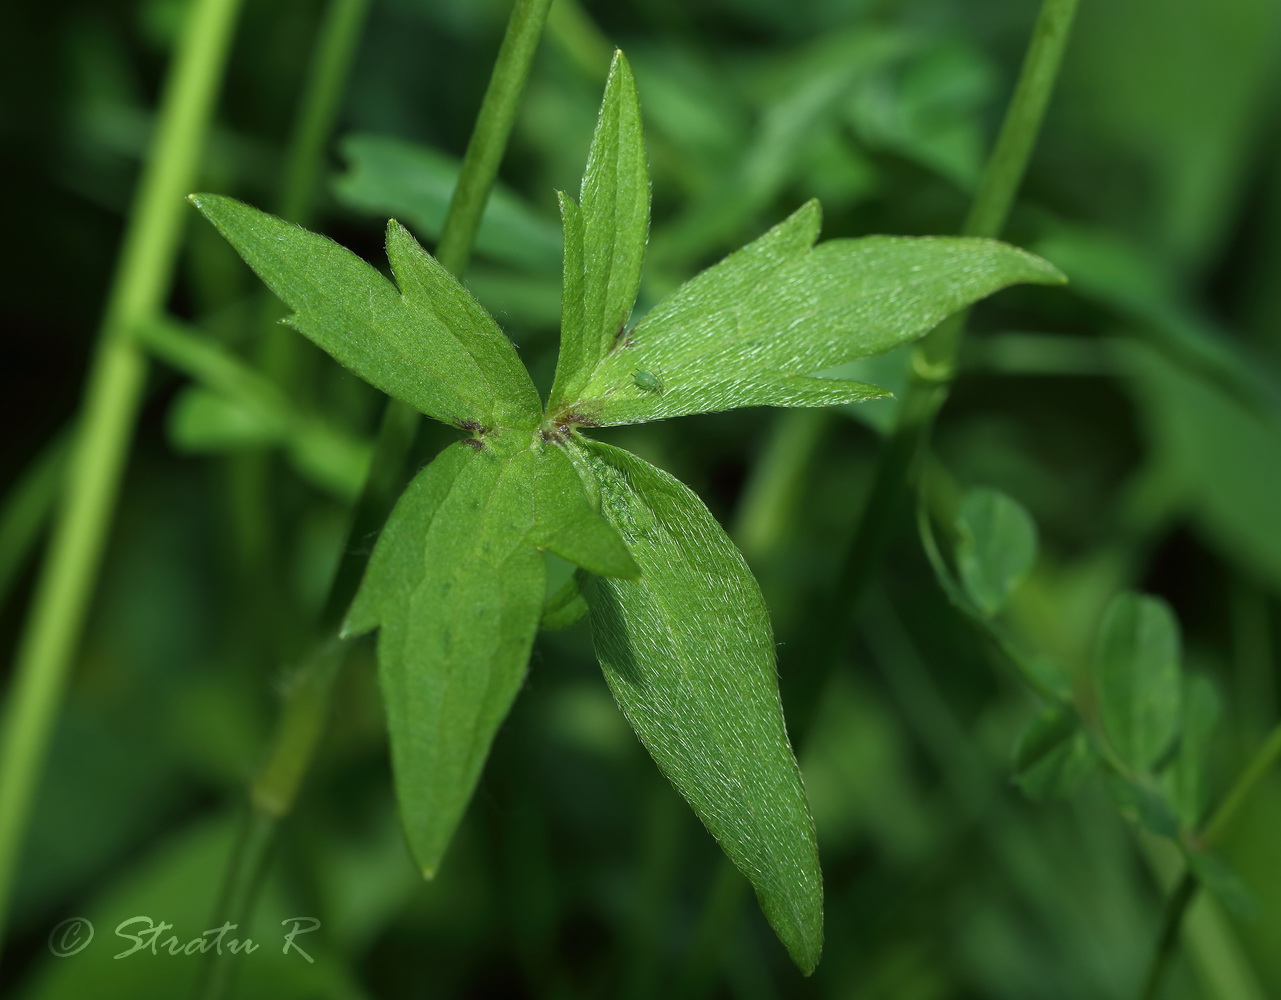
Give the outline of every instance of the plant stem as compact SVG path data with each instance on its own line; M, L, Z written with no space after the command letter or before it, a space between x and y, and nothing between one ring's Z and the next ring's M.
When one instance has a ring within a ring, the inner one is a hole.
M300 622L298 612L286 615L281 598L287 591L283 576L280 518L274 503L273 478L278 471L277 452L261 449L234 456L228 464L228 502L235 535L240 577L237 590L244 595L238 617L246 624L251 646L270 662L281 662L297 649L285 640L281 621ZM318 185L324 163L324 151L331 134L362 31L369 0L330 0L316 37L286 153L285 165L275 201L276 214L300 225L307 225L314 211ZM316 410L313 388L315 367L321 352L276 321L282 313L279 301L263 288L258 316L256 361L261 370L284 397L307 409Z
M318 623L319 648L290 687L274 734L272 756L250 788L250 806L245 819L247 833L243 834L226 874L216 923L244 921L252 906L253 895L279 820L289 812L313 757L328 714L333 682L350 645L334 643L331 634L338 627L359 585L368 556L367 538L381 528L403 484L404 469L421 420L417 412L401 402L387 401L369 476L355 509L347 539ZM466 267L487 199L506 146L551 0L517 0L481 107L437 249L437 259L456 276ZM227 970L206 969L199 996L208 1000L224 995ZM225 965L209 952L209 965Z
M1281 760L1281 723L1277 723L1272 729L1251 760L1243 770L1203 829L1202 833L1198 839L1201 846L1208 849L1221 841L1228 829L1235 820L1244 802L1270 770Z
M1223 839L1250 794L1281 758L1281 723L1277 723L1241 773L1194 841L1198 850L1208 850ZM1184 874L1177 888L1166 904L1162 927L1145 982L1142 1000L1155 1000L1166 970L1172 958L1184 917L1200 886L1198 877L1189 869Z
M1142 1000L1156 1000L1166 969L1173 958L1184 913L1194 896L1198 885L1195 875L1190 870L1185 872L1167 904L1156 948L1140 996Z
M551 0L517 0L495 63L494 69L466 151L435 253L440 264L456 276L462 274L467 268L481 219L512 129L533 58L547 18Z
M54 721L61 701L72 657L79 641L117 497L146 372L146 360L131 338L135 326L162 308L172 277L185 206L183 197L192 187L240 6L240 0L194 0L180 39L159 111L157 131L130 215L72 443L61 506L54 522L49 548L17 654L14 687L7 706L0 759L0 944L13 872Z
M68 434L60 430L42 449L7 493L3 508L0 512L0 607L6 601L20 571L38 541L57 502L68 457Z
M353 59L361 36L369 0L331 0L318 33L299 110L294 122L277 202L277 213L287 220L306 226L314 213L317 188L324 159L324 148L332 132ZM307 355L300 349L308 346L293 330L281 330L275 322L280 307L274 296L268 295L263 325L276 335L264 337L262 362L265 372L295 398L293 392L309 381L299 369Z
M893 515L904 506L901 499L907 488L913 463L928 439L933 420L946 397L969 312L965 309L946 320L922 341L913 353L911 381L899 410L895 428L880 454L871 491L851 543L835 595L836 620L849 615L861 598L885 544ZM1002 229L1030 159L1067 42L1078 0L1043 0L1023 67L993 152L987 164L961 232L966 236L995 237Z

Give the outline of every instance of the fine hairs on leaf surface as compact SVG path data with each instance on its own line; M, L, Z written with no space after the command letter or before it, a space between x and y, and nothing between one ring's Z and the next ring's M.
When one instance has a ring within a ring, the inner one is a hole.
M752 880L765 914L802 970L808 973L816 966L822 940L821 880L813 826L798 769L787 738L777 686L774 647L766 606L744 559L696 495L673 478L621 449L591 442L579 457L600 483L603 511L623 536L641 568L640 580L590 579L585 588L598 657L619 706L659 766L694 809L736 866Z
M387 228L387 253L394 280L328 239L220 195L192 195L192 201L291 310L290 323L342 364L386 393L470 435L442 452L412 480L388 518L341 631L345 638L378 629L377 652L398 801L413 856L426 876L435 873L479 780L490 746L521 685L538 626L566 627L588 609L599 659L613 695L646 749L755 889L763 912L803 973L814 971L822 946L822 885L813 820L782 716L770 617L744 559L699 499L674 478L622 450L587 440L581 429L755 405L820 406L882 397L880 387L817 375L831 366L882 352L922 335L946 316L1009 284L1063 281L1052 265L992 240L879 237L818 243L819 208L811 201L753 242L684 284L629 330L648 235L650 190L636 86L625 57L615 53L578 200L560 194L564 238L561 349L546 409L509 339L466 289L393 220ZM545 552L578 566L576 577L547 598ZM998 565L981 601L998 604L1026 566ZM1059 784L1062 765L1051 760L1041 784ZM1047 753L1039 739L1027 762Z

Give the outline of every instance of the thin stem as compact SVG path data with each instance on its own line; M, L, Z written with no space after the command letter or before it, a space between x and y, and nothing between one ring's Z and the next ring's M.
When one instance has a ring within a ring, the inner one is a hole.
M275 208L281 217L305 226L314 211L326 144L333 130L368 9L368 0L330 0L317 34L292 130ZM279 517L274 516L272 481L277 471L276 454L266 449L236 455L228 464L227 497L235 533L241 578L239 589L244 596L240 614L254 640L251 647L261 650L273 663L293 652L279 624L284 620L280 597L284 592ZM263 289L256 334L258 366L288 399L314 410L314 369L320 353L295 333L278 325L279 301ZM297 623L297 614L287 619Z
M317 188L324 161L324 149L332 132L368 10L369 0L331 0L320 28L293 127L277 203L278 215L300 225L307 225L315 209ZM294 332L280 329L274 324L280 308L274 296L267 296L264 326L274 335L264 336L262 361L265 372L292 395L308 381L300 370L306 344Z
M1281 723L1277 723L1272 729L1251 760L1243 770L1205 826L1198 840L1201 846L1208 849L1221 841L1238 815L1245 801L1270 770L1281 761Z
M187 18L161 104L157 132L130 215L72 445L63 500L54 523L50 545L17 656L14 689L8 701L0 760L0 943L13 872L30 810L33 791L45 759L49 737L63 694L72 657L80 639L107 532L115 506L146 372L145 358L131 338L136 325L162 308L172 277L185 206L183 197L192 187L240 6L240 0L196 0Z
M1245 801L1270 770L1281 760L1281 723L1277 723L1223 799L1194 842L1197 850L1208 850L1222 840L1239 813ZM1184 917L1200 886L1200 881L1190 868L1184 874L1177 888L1166 904L1162 927L1145 982L1142 1000L1155 1000L1166 970L1172 959Z
M499 166L508 142L534 55L546 21L551 0L517 0L498 54L485 97L469 142L436 250L436 258L451 273L458 275L466 270L486 203L497 176Z
M933 420L946 397L968 316L968 309L950 317L923 340L913 353L911 380L899 411L896 426L880 455L871 492L848 551L845 567L834 595L841 617L859 602L885 544L894 513L903 507L901 498L907 488L912 464L929 436ZM1030 46L995 148L987 164L962 229L962 235L993 237L1001 232L1030 159L1067 42L1078 0L1043 0Z
M326 12L313 55L303 99L294 127L279 200L280 215L304 225L315 209L317 187L324 160L324 148L331 135L363 28L370 0L333 0Z
M252 786L245 825L260 834L243 836L226 874L215 923L243 920L252 907L255 888L278 821L290 811L316 750L329 710L333 681L350 646L331 639L357 590L370 549L368 538L380 528L403 484L404 470L421 418L407 405L391 399L385 408L369 476L355 509L345 545L317 626L320 647L288 692L272 743L273 755ZM479 115L444 226L436 257L457 276L467 264L486 200L493 185L545 21L551 0L517 0ZM224 994L227 983L225 970L207 970L200 989L203 1000L214 1000ZM220 964L211 951L209 964Z
M1174 956L1184 915L1198 888L1198 879L1189 869L1183 876L1167 904L1156 948L1140 996L1142 1000L1156 1000L1167 969Z
M68 434L62 430L46 444L8 492L0 516L0 607L6 601L19 573L43 532L57 502L68 457Z

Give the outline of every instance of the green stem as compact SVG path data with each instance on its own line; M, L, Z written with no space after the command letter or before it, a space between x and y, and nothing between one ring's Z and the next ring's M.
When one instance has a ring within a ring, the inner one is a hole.
M1195 895L1199 883L1191 871L1186 871L1167 904L1156 948L1140 994L1141 1000L1156 1000L1167 968L1174 956L1184 913Z
M1252 759L1241 773L1203 829L1202 833L1198 839L1201 846L1208 849L1221 841L1236 818L1245 801L1267 774L1281 759L1281 723L1277 723L1272 729Z
M295 651L280 624L284 621L298 622L301 615L285 613L280 596L288 592L283 579L279 517L274 504L273 477L277 473L276 453L264 449L235 456L229 464L227 499L234 528L241 578L237 588L244 598L239 614L251 637L250 647L262 651L270 662L278 662ZM288 145L286 159L276 202L278 215L305 226L314 211L326 144L332 132L368 9L368 0L330 0L317 34ZM321 354L293 331L279 326L280 303L263 289L257 333L257 362L263 373L289 399L309 409L317 409L313 394L314 368Z
M331 0L320 27L291 136L276 211L282 218L306 226L314 213L318 184L324 162L324 148L332 132L357 46L361 37L369 0ZM273 334L263 337L263 367L267 375L277 381L293 397L294 392L309 382L299 367L315 352L304 353L305 343L293 331L280 329L275 322L280 307L274 296L267 296L263 326Z
M7 493L3 508L0 512L0 607L6 601L19 573L43 532L57 502L68 457L68 435L61 430L41 451Z
M278 821L290 811L313 757L329 711L333 682L349 647L345 644L334 646L328 637L338 627L359 585L368 556L367 538L381 527L404 483L404 471L421 419L413 409L395 400L387 402L369 475L353 515L351 526L317 627L322 651L313 657L291 689L276 727L271 758L252 785L245 827L260 833L244 836L226 874L215 921L241 922L251 910L254 890ZM469 259L482 213L502 158L551 0L516 0L443 228L437 257L454 275L461 275ZM207 970L201 987L203 1000L212 1000L225 994L226 971ZM211 951L209 964L219 964Z
M280 215L304 225L314 212L317 188L324 159L324 148L332 132L360 37L370 0L332 0L320 29L304 92L304 98L292 132L279 203Z
M1245 801L1267 774L1281 759L1281 723L1277 723L1233 785L1195 840L1196 850L1208 850L1221 841L1238 815ZM1162 927L1145 982L1142 1000L1154 1000L1174 952L1184 917L1200 886L1199 880L1193 871L1187 870L1166 905Z
M146 372L145 358L131 337L139 322L161 311L172 277L185 206L183 197L192 187L240 6L240 0L195 0L185 24L160 108L157 131L129 220L75 432L65 482L67 486L53 528L49 549L17 655L14 688L7 705L0 756L0 942L13 872L52 728L63 694L71 660L79 641L117 497Z
M436 251L438 261L453 274L460 275L466 270L486 203L497 176L499 166L508 142L534 55L547 18L551 0L517 0L507 28L481 108L467 148Z
M871 492L859 522L835 593L836 607L843 618L859 602L885 544L892 517L903 505L900 499L907 488L913 463L928 438L933 420L945 400L968 317L968 309L950 317L922 341L913 353L911 381L899 410L897 424L880 455ZM1000 233L1027 168L1062 59L1078 0L1044 0L1034 30L1032 40L994 151L987 164L961 232L967 236L994 237Z

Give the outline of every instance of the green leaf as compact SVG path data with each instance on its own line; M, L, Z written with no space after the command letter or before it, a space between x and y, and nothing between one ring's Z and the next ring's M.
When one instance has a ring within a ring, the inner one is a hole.
M1166 777L1170 794L1184 828L1195 829L1199 824L1206 804L1205 775L1210 741L1222 712L1221 698L1213 682L1206 675L1194 674L1185 679L1182 710L1182 727L1177 755Z
M1112 746L1127 765L1141 772L1150 770L1167 751L1178 732L1181 700L1180 641L1178 622L1168 605L1158 598L1126 592L1115 597L1104 614L1096 660L1097 695L1104 729Z
M801 970L808 974L818 962L822 936L822 888L814 830L799 771L787 737L778 692L773 641L765 603L744 560L696 495L675 479L622 450L590 442L583 457L599 482L604 514L622 534L643 573L638 582L594 577L584 581L597 653L618 705L662 771L683 795L735 865L752 882L765 915Z
M400 290L366 262L334 242L227 197L202 194L190 199L242 256L255 272L295 313L288 321L341 363L372 384L433 418L455 425L506 426L533 429L541 418L541 401L510 341L463 287L442 268L394 220L388 228L388 255Z
M545 599L539 628L554 630L569 628L587 615L588 609L577 575L571 575L564 583Z
M948 315L1008 285L1023 282L1051 284L1064 280L1058 270L1035 256L996 241L964 238L872 237L815 244L820 220L818 204L812 201L758 239L694 278L652 309L630 334L614 342L568 410L600 425L631 423L749 405L824 405L883 395L862 384L837 382L829 391L813 392L812 379L798 382L801 377L885 351L925 333ZM637 385L633 376L638 369L656 374L663 386L656 392ZM587 257L588 274L594 264L589 246Z
M1040 714L1017 742L1014 757L1014 779L1024 793L1034 801L1068 797L1076 792L1097 767L1098 759L1084 735L1074 712L1061 706L1050 706Z
M984 615L991 616L1000 611L1032 566L1036 554L1037 538L1035 522L1021 505L1000 491L979 487L968 492L961 504L956 523L958 533L957 562L961 580L966 591Z
M555 444L549 444L540 451L534 489L535 525L530 539L533 543L593 573L601 575L637 579L641 572L616 529L603 519L595 501L588 496L584 483L564 448Z
M342 631L348 637L379 626L377 649L380 682L387 716L397 794L411 849L425 876L432 877L472 795L497 730L520 687L543 606L545 586L544 557L527 541L534 524L534 483L538 456L527 448L523 434L487 438L479 450L462 441L443 451L405 490L376 545L367 573Z
M426 240L438 240L460 172L460 161L431 148L393 137L368 134L354 134L343 137L339 149L350 170L335 181L334 192L344 205L376 216L401 218ZM543 275L554 271L560 241L555 225L511 190L497 183L489 195L476 240L476 254L496 261L516 265L524 270Z
M1023 652L1001 626L981 609L966 588L955 579L939 548L922 493L917 506L918 529L924 551L943 592L954 606L969 618L1036 692L1047 701L1066 705L1072 701L1072 685L1069 677L1057 661L1043 654Z
M171 443L178 450L191 453L221 452L258 449L282 443L289 433L290 421L286 413L257 405L253 402L199 386L188 385L180 391L168 413L167 428Z
M232 395L200 386L187 386L178 394L168 414L168 434L176 450L192 453L219 453L252 451L282 445L295 470L314 485L343 499L353 502L363 485L371 454L368 443L316 418L293 412L282 400L278 405L241 394Z
M582 255L582 325L567 324L562 332L562 347L552 394L553 404L573 398L596 363L619 341L636 300L649 224L650 188L639 106L631 68L621 51L615 51L580 192ZM562 210L566 233L566 292L578 281L568 273L578 256L571 230L572 201L562 195Z
M585 281L582 210L572 198L563 192L558 192L563 228L563 272L561 302L561 333L556 372L549 399L553 401L562 399L566 391L566 382L582 379L600 357L599 338L586 335Z

